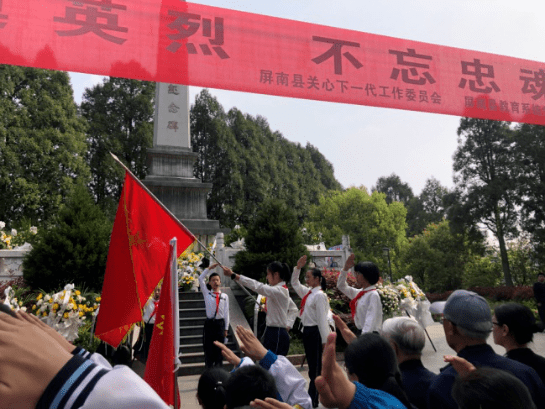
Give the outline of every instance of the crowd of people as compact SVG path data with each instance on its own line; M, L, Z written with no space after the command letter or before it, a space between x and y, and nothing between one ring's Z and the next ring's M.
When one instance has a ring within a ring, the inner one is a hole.
M527 347L540 329L533 314L526 306L512 303L499 305L493 312L484 298L470 291L458 290L450 295L442 310L442 324L447 344L456 352L456 356L444 356L446 366L437 374L425 368L421 359L425 343L425 331L418 322L408 317L389 318L382 323L382 311L375 285L381 276L373 263L366 262L355 264L353 255L347 260L337 283L339 289L349 297L356 330L352 331L338 316L332 316L337 331L331 327L331 313L320 268L310 267L305 272L305 285L300 282L301 273L308 261L303 255L290 275L286 264L272 263L267 268L267 285L222 268L223 274L267 297L267 327L261 343L251 331L240 326L235 329L244 358L240 358L224 344L229 326L229 298L220 291L222 277L214 272L216 264L205 270L199 278L205 301L207 318L203 329L207 371L199 378L197 400L204 409L229 409L250 407L311 409L321 404L328 408L407 408L460 408L464 409L511 408L545 408L545 359ZM66 408L167 408L165 404L151 388L128 368L121 365L112 368L103 357L75 347L37 318L20 311L14 315L0 312L0 409L45 407ZM289 348L288 332L298 315L303 325L303 341L309 369L309 385L285 356ZM343 337L347 344L343 369L336 361L336 333ZM487 342L491 333L496 344L505 348L506 356L497 355ZM347 272L353 267L359 289L346 285ZM301 299L299 311L289 294L287 281ZM235 367L230 374L220 366L225 359ZM148 315L153 316L151 305Z

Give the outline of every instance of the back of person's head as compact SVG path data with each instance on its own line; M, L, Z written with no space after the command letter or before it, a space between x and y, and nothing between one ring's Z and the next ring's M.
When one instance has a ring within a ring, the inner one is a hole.
M233 409L248 405L255 399L259 399L263 400L268 397L278 399L278 393L274 379L270 373L259 366L254 365L244 366L238 369L232 374L227 382L226 389L226 405L228 409Z
M354 270L357 274L358 273L362 274L369 284L372 285L376 284L378 282L380 275L379 268L372 262L366 261L364 262L360 262L355 265Z
M460 409L535 409L534 403L528 389L520 380L510 373L499 369L487 367L482 367L471 372L467 375L457 377L452 388L452 396Z
M533 334L542 330L536 322L534 315L530 309L523 305L515 303L506 303L495 308L494 312L499 325L505 325L509 328L509 332L514 338L516 342L521 345L529 343L533 340Z
M359 382L370 388L384 391L394 396L402 402L405 406L410 407L407 397L402 387L400 371L399 370L395 353L388 341L380 335L375 333L364 333L348 345L345 351L345 365L348 373L357 376Z
M267 267L267 270L271 272L272 273L279 273L279 275L282 281L289 281L291 276L289 267L286 263L282 263L278 261L273 261L275 262L271 262Z
M208 290L212 290L212 288L210 284L209 284L211 279L214 277L220 277L220 281L221 280L221 276L217 273L214 273L210 274L210 275L208 279L208 284L207 282L206 286Z
M321 270L318 268L312 268L308 271L312 274L312 276L316 278L320 278L320 285L322 290L325 291L327 287L326 285L326 281L325 277L323 277Z
M226 388L226 384L229 377L229 373L221 368L212 368L205 370L199 379L197 393L200 403L204 409L223 409L225 404Z
M492 316L489 305L485 299L474 292L463 290L456 290L448 298L444 306L443 313L443 317L455 325L463 336L470 338L482 340L486 340L492 331Z
M423 349L425 345L425 333L422 327L413 319L406 317L396 317L385 320L382 327L382 335L394 342L403 353L409 355L421 355Z

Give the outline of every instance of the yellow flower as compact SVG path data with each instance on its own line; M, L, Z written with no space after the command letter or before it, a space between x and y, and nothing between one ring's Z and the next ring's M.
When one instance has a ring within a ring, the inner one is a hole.
M75 293L76 295L80 295L82 293L78 290L76 290Z
M33 305L32 308L32 310L35 310L37 308L36 305Z
M57 310L59 307L60 306L56 303L52 306L53 310Z
M37 300L38 300L42 299L43 295L41 292L40 295L39 293L36 299Z
M96 300L98 302L102 301L101 300L101 297L96 297L95 301Z
M51 304L54 302L53 298L50 298L49 300L49 304L50 302Z
M44 318L45 317L47 316L47 312L44 311L43 314Z
M85 314L81 311L79 313L80 318L81 317Z
M66 319L70 318L69 317L69 314L68 313L64 313L63 317Z

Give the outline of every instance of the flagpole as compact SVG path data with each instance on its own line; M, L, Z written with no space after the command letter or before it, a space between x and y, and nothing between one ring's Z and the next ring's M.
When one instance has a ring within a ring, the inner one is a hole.
M116 155L110 152L110 154L116 162L120 164L147 193L161 206L163 210L169 214L174 220L188 232L189 232L194 239L223 269L223 265L217 259L208 249L173 213L151 192L120 160ZM258 304L256 298L252 296L246 288L237 282L235 282L248 296L252 298L255 303Z
M177 372L181 363L179 359L180 340L179 317L179 299L177 275L177 237L171 239L170 244L172 253L170 262L171 268L170 267L171 272L170 276L171 282L171 295L173 314L172 313L174 339L173 346L173 359L174 369L173 373L174 381L174 386L173 390L174 396L173 403L174 401L174 409L178 409L178 393Z

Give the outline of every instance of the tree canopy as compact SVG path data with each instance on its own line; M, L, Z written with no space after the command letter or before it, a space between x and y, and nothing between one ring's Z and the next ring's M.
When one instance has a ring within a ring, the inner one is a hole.
M259 116L255 118L234 108L226 113L221 105L207 90L203 90L197 97L191 111L191 133L193 149L200 154L194 169L194 176L213 185L207 202L209 218L219 220L222 226L248 225L255 216L263 201L269 198L276 198L281 200L294 210L300 224L305 219L310 203L318 203L319 197L331 189L340 189L341 185L334 178L333 167L315 147L309 144L305 147L287 140L278 132L271 131L266 119Z
M462 118L458 129L459 141L458 147L454 155L454 168L456 188L459 192L461 205L459 213L460 219L467 223L482 223L492 232L498 241L505 281L506 285L513 285L507 252L506 239L517 235L518 214L516 207L516 189L517 169L513 166L512 133L509 124L505 122L467 118Z
M86 156L91 172L91 180L89 186L95 200L108 215L114 216L121 191L124 178L124 170L111 158L110 151L119 157L138 178L145 178L147 171L146 165L147 155L147 149L152 146L153 138L153 127L155 83L128 79L109 77L99 84L85 90L81 106L82 115L87 119L89 126L87 133L87 140L89 148Z
M386 261L383 255L383 248L388 246L393 263L392 270L396 270L395 265L396 256L406 243L405 229L406 225L406 210L402 203L394 202L387 204L385 194L375 191L370 195L364 187L350 188L342 192L332 191L327 195L321 198L319 204L311 207L306 228L313 234L320 233L327 246L333 246L341 243L343 235L349 235L351 246L360 260L369 260L386 269Z
M25 219L37 224L55 215L62 203L70 194L78 178L85 182L89 176L89 169L84 159L87 146L85 142L85 121L78 117L69 78L66 72L44 70L0 65L0 173L0 216L13 224Z

